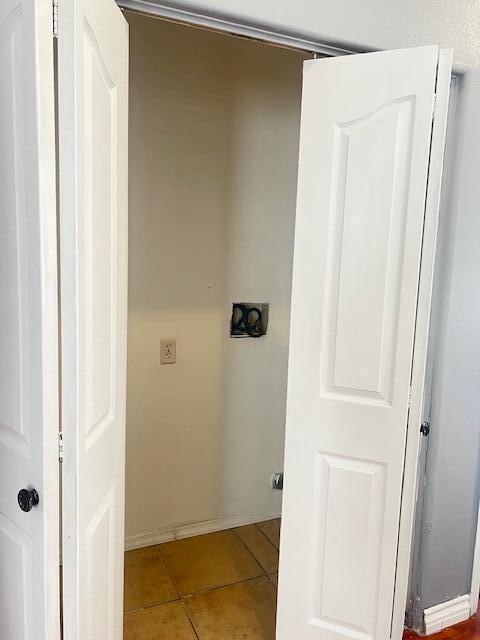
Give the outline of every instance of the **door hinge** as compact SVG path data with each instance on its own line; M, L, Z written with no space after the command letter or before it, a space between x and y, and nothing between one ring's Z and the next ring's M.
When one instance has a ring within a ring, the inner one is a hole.
M425 437L429 435L430 429L430 423L427 421L423 421L420 427L420 433Z
M432 107L432 121L433 121L435 117L437 98L437 94L435 93L433 94Z
M53 12L53 35L54 37L58 37L58 0L52 0Z
M63 433L61 430L58 435L58 459L61 464L63 461L64 452L63 445Z

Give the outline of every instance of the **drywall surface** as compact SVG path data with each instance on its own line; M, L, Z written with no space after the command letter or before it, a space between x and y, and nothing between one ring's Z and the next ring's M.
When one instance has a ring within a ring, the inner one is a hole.
M468 593L470 589L479 497L480 441L480 219L478 212L480 197L480 159L478 153L480 146L480 124L478 116L478 104L480 100L480 83L469 76L458 82L458 97L448 141L443 204L441 215L434 303L432 311L432 337L430 354L432 377L430 417L431 427L427 448L423 511L420 534L416 542L418 555L413 577L414 589L408 612L411 625L422 629L424 609Z
M131 37L129 284L126 516L126 542L144 541L143 536L205 521L249 521L279 514L282 495L268 488L271 473L282 468L283 456L290 301L302 65L303 57L297 53L127 13ZM228 338L231 302L270 302L268 335L258 339L232 339ZM177 338L177 364L160 365L160 338Z
M366 0L362 2L355 0L337 0L333 3L322 0L301 0L296 2L275 0L176 0L169 2L158 0L158 4L166 4L177 8L195 11L204 14L217 16L313 39L363 50L390 49L432 44L454 48L454 62L474 66L480 65L480 3L476 0Z

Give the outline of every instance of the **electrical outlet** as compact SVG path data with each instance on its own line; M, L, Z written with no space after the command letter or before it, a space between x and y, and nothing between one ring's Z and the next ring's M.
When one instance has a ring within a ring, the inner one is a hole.
M176 339L172 338L161 339L161 364L172 364L176 362Z

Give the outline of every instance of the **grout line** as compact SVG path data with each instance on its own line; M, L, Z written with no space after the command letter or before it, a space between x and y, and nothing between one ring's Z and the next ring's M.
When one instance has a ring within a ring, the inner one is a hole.
M274 572L270 574L268 574L268 577L270 581L278 592L278 572ZM277 584L274 583L272 579L273 574L274 575L277 575Z
M257 558L254 553L246 543L237 532L235 529L231 529L231 530L234 534L240 541L248 551L255 561L260 567L264 574L268 576L268 575L266 570L261 563ZM240 581L244 583L245 580Z
M192 628L192 630L195 636L196 640L200 640L192 619L188 610L182 598L178 598L178 599L146 605L142 607L132 610L124 611L124 617L128 614L146 610L153 608L160 607L168 604L179 603L186 614Z
M189 594L182 597L182 600L189 600L199 595L222 589L249 582L252 582L256 580L264 580L266 577L268 581L269 579L268 573L265 575L255 576L230 583L219 585L214 587L210 587L197 592L193 594Z
M177 592L178 598L178 599L182 599L182 595L179 588L174 576L161 550L162 549L159 549L159 553L164 566L167 573L171 580L175 590ZM162 545L158 545L159 547Z
M199 595L241 584L267 578L275 586L270 577L278 572L272 572L272 573L243 579L233 582L206 588L191 594L187 594L174 599L170 599L166 601L160 601L143 605L134 609L124 610L124 615L163 605L179 602L183 603L185 600L189 600Z
M258 523L254 523L254 524L263 536L269 541L272 546L279 551L279 546L276 545L265 533L258 525Z
M272 542L264 532L258 525L256 522L255 525L254 525L262 536L273 546L278 550L278 549Z
M169 604L171 603L180 601L182 599L179 597L175 598L164 601L160 601L146 604L144 604L141 606L134 609L132 609L124 610L124 615L151 608L163 605L164 604Z
M189 621L196 639L200 640L200 637L195 626L193 619L183 599L181 601L181 605Z
M167 561L162 552L160 543L159 548L159 553L162 560L164 564L166 570L170 578L179 597L181 605L183 609L186 614L191 626L196 639L200 640L200 638L195 627L193 620L188 609L185 605L183 597L181 593L178 585L173 573L170 568Z

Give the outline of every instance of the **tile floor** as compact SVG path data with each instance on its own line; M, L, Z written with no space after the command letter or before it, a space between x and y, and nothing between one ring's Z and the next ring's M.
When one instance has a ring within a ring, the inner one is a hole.
M270 520L265 522L181 540L127 552L125 556L125 597L124 640L275 640L276 593L280 528L280 520Z
M278 552L281 520L277 519L228 530L131 551L125 554L125 597L124 640L275 640L276 591L278 568ZM430 636L431 640L480 640L480 609L478 614L469 620ZM403 640L421 640L413 631L405 630Z

